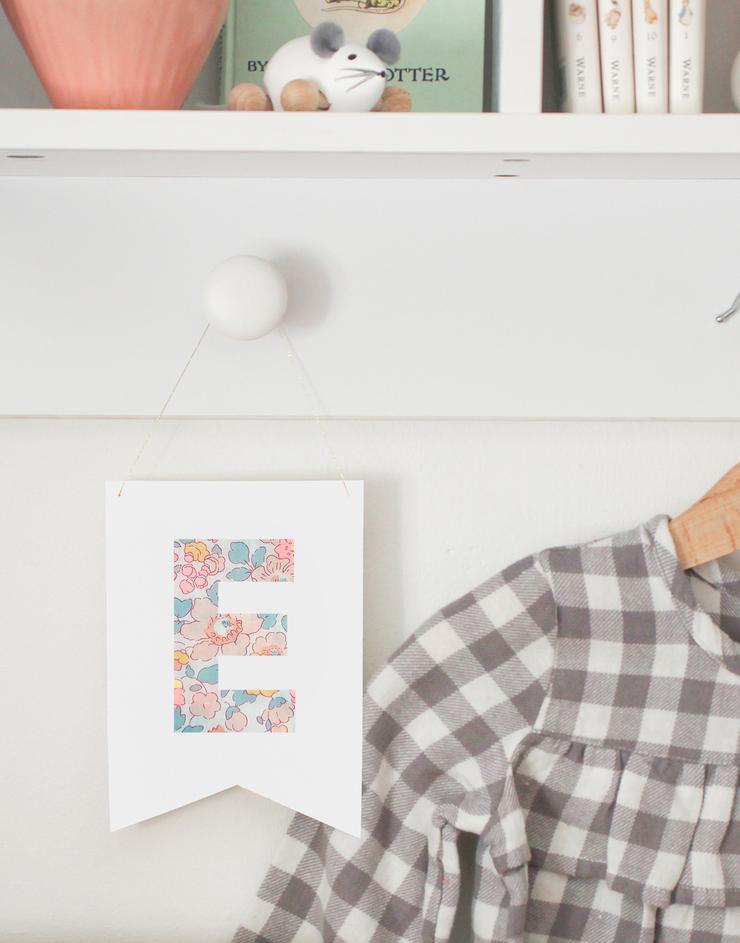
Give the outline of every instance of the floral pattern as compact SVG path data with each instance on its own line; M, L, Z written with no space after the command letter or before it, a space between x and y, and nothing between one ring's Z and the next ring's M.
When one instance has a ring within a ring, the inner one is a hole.
M181 539L174 541L174 729L176 733L237 732L285 733L294 731L296 692L288 690L222 690L218 683L218 658L222 655L257 657L287 655L289 634L287 615L276 613L257 614L221 613L218 607L218 589L221 581L294 581L294 540L284 538L243 540Z

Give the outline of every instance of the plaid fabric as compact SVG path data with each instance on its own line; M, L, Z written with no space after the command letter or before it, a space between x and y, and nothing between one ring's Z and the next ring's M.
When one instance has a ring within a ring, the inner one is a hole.
M257 913L234 943L439 943L449 939L459 888L458 836L461 831L477 834L477 874L472 917L475 943L645 942L724 943L740 941L740 822L737 787L740 727L740 645L734 630L740 611L738 576L714 569L685 574L678 565L666 518L657 518L642 528L583 546L555 549L515 565L446 609L411 638L371 683L366 700L362 839L356 840L298 815L260 891Z
M621 749L701 763L735 763L738 756L740 708L739 685L740 645L722 632L713 615L699 607L691 578L679 566L666 518L659 518L642 528L585 546L552 550L544 555L558 605L557 669L543 728L575 740L613 746Z
M722 561L714 561L697 568L691 575L691 584L695 597L703 609L709 612L725 636L736 642L740 642L740 574ZM725 644L725 654L734 671L740 672L740 660L733 663L737 650Z
M260 892L261 906L250 928L236 934L238 943L348 943L447 939L455 911L459 879L457 834L460 830L481 834L494 827L500 842L526 845L517 806L510 816L494 817L510 781L511 758L541 709L553 660L554 603L547 580L530 557L448 607L409 639L369 685L365 702L363 837L358 841L297 814L275 866L271 868Z

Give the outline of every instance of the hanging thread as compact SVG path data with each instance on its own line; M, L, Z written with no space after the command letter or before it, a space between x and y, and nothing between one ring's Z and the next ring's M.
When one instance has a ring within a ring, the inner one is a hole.
M313 419L319 431L336 474L342 483L347 496L350 496L350 490L342 466L330 439L325 422L326 412L319 394L305 366L299 356L286 330L282 326L278 328L278 332L285 345L288 359L295 370L307 399L312 406Z
M162 406L158 414L153 421L149 431L129 468L128 473L122 482L118 493L118 497L122 496L126 484L131 478L156 431L159 423L189 368L209 330L211 324L207 323Z
M287 358L298 379L309 406L309 410L322 438L331 463L348 496L350 491L343 469L327 430L325 421L326 413L318 392L305 366L301 360L289 336L282 326L277 331L285 347ZM118 492L118 497L122 496L125 486L132 478L137 467L148 448L167 409L209 331L211 325L207 323L168 394L159 412L152 422L151 426L134 459L131 464Z

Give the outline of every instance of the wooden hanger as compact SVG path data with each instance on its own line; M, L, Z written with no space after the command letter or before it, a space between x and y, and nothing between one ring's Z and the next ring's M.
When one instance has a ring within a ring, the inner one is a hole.
M670 522L670 528L679 559L685 570L719 558L740 549L740 464L737 464L698 502Z

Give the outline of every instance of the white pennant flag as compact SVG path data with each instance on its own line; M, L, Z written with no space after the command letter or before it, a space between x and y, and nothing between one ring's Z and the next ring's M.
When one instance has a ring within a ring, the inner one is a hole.
M110 482L107 487L108 712L110 811L111 830L121 828L239 785L354 835L360 834L362 731L362 588L363 482L127 482Z

